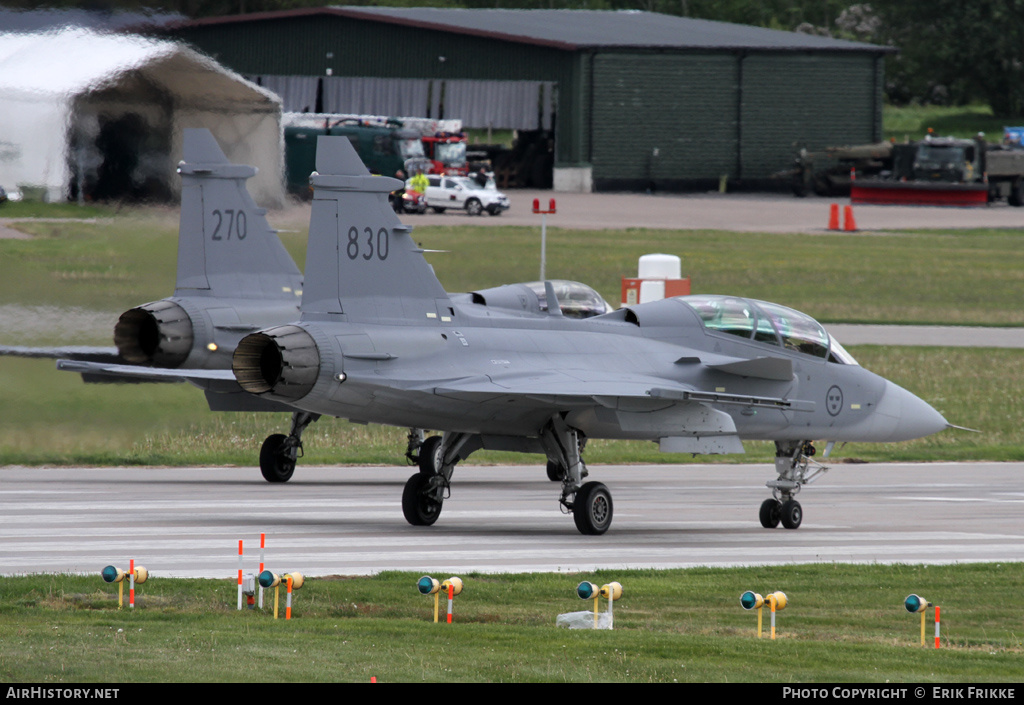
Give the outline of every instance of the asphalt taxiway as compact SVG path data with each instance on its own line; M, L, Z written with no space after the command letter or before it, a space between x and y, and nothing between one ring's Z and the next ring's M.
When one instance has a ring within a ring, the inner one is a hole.
M587 571L599 568L654 568L826 562L937 564L980 561L1024 561L1024 463L838 464L800 494L805 520L798 530L762 529L757 518L759 503L769 495L764 483L774 475L769 465L592 466L590 478L605 482L614 494L615 518L611 531L600 537L578 535L571 517L559 512L557 485L546 480L542 466L457 467L450 496L436 525L416 528L404 522L400 505L401 490L412 469L394 467L299 467L291 482L276 486L263 481L257 468L1 468L0 481L0 575L63 572L87 574L134 559L154 576L233 578L238 571L238 540L243 541L247 573L258 567L260 533L266 533L266 566L275 571L297 570L311 576L370 574L386 570L457 572Z

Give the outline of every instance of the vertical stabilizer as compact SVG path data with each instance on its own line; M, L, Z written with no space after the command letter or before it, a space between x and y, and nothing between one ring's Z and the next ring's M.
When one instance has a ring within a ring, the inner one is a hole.
M389 204L388 193L403 186L402 182L388 177L370 175L346 137L320 136L317 147L316 171L310 179L314 187L302 311L304 318L340 315L349 321L401 323L448 322L453 314L446 293L411 236L411 228L402 224Z
M253 299L279 299L294 300L301 294L302 276L294 262L265 218L266 211L255 204L246 188L246 181L257 173L254 167L230 163L210 132L205 129L184 129L183 159L178 168L182 180L176 296L212 296Z

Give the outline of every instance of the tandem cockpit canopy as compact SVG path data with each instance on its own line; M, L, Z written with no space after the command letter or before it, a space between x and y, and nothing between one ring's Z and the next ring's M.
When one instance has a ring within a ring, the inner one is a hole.
M715 295L691 295L677 298L697 313L706 329L782 347L825 359L833 363L857 365L856 360L815 320L807 315L777 304L735 297Z

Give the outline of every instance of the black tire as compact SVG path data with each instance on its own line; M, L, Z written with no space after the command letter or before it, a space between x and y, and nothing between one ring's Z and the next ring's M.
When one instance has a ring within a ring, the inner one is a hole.
M439 517L443 504L426 496L425 492L428 487L432 476L422 473L417 473L410 477L403 490L402 503L403 514L408 523L415 526L429 526L434 524Z
M472 216L478 216L482 214L483 210L481 202L475 198L471 198L465 202L465 209L468 214Z
M1024 184L1020 178L1016 178L1011 184L1010 191L1008 197L1008 204L1015 207L1019 207L1024 206Z
M577 491L573 506L573 516L577 528L583 535L600 535L605 533L611 525L613 516L613 505L610 493L604 484L597 482L590 482L585 484Z
M781 522L784 528L789 529L796 529L802 524L802 506L795 500L791 499L782 504L780 511Z
M440 455L442 438L441 436L430 436L424 440L418 452L418 464L420 472L429 475L440 473L442 463Z
M565 468L554 462L549 460L546 467L546 472L548 479L554 482L559 482L563 480L566 472Z
M761 524L764 528L775 528L779 525L781 517L781 503L774 499L766 499L760 507L759 516Z
M265 439L260 452L260 469L265 480L272 483L281 483L286 482L292 477L296 464L296 449L285 450L283 446L288 437L283 434L272 434Z

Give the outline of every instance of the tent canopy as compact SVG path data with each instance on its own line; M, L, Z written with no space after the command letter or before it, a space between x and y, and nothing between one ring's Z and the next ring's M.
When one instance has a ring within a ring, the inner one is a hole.
M81 194L90 199L174 198L180 187L175 168L181 157L183 128L204 127L210 129L231 161L257 166L259 173L248 183L255 200L267 206L283 202L283 175L280 127L281 104L277 97L200 54L176 43L120 34L103 34L81 29L64 29L55 32L0 35L0 164L0 185L43 187L50 200L61 200Z

